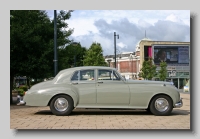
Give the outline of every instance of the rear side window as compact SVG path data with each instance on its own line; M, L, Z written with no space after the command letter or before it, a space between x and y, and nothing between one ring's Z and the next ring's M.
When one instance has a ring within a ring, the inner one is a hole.
M95 80L94 74L94 70L79 70L81 71L76 71L73 75L71 79L71 81L82 81L89 80L87 81L92 80L90 81L94 80Z

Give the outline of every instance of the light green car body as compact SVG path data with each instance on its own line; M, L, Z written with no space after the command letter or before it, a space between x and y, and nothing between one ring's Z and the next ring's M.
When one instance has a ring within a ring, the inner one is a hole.
M52 98L58 95L62 94L70 96L73 100L74 106L76 108L112 108L133 109L147 109L153 97L157 95L162 94L169 96L173 102L173 107L182 107L178 105L181 99L178 89L169 82L158 81L138 80L126 80L120 75L116 69L108 67L90 66L84 67L78 67L67 69L60 71L54 79L49 81L42 82L31 87L26 93L23 101L29 106L49 106L50 102ZM95 79L91 81L86 80L84 81L71 81L71 78L74 72L78 70L89 70L94 69L95 73ZM112 70L118 73L121 79L120 81L108 80L102 80L97 78L99 68L100 69Z

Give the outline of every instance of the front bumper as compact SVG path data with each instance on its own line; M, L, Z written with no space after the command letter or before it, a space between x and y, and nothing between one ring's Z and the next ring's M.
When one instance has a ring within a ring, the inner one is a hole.
M179 102L176 103L174 107L177 108L179 108L183 106L183 104L182 97Z

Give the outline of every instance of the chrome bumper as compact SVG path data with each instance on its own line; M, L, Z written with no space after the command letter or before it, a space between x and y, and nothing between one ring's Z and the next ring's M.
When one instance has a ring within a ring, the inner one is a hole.
M25 100L22 100L22 97L19 95L17 96L19 100L20 101L16 104L19 105L25 105L27 103L23 101Z
M175 108L179 108L183 106L183 104L182 97L179 102L175 104L174 108L175 106Z

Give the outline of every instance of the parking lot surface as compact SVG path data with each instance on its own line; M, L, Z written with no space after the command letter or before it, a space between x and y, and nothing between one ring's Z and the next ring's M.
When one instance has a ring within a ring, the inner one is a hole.
M181 97L183 98L183 107L173 109L171 116L156 116L149 113L144 110L110 110L88 109L74 109L69 116L56 116L52 114L49 107L34 107L24 106L10 105L10 129L190 129L190 93L181 93Z

